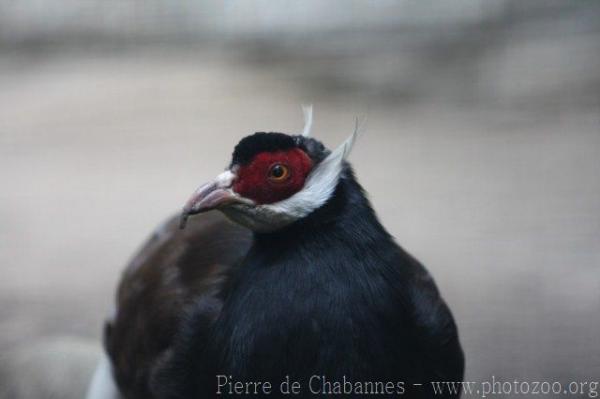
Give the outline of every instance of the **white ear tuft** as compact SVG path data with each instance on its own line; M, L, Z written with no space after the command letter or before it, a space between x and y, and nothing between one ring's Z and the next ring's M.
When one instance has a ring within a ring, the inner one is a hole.
M366 118L359 119L358 116L355 121L355 128L353 134L349 137L328 156L332 158L339 158L341 154L341 160L345 160L349 155L358 137L362 134Z
M285 215L292 220L296 220L305 216L314 210L322 206L331 196L335 190L341 174L343 170L343 162L349 154L362 128L362 123L357 118L353 134L319 163L309 175L302 190L290 197L277 203L262 206L262 209L272 212L279 215Z
M312 104L308 105L302 105L302 109L304 118L304 127L302 132L301 135L305 137L310 137L313 120L313 108Z

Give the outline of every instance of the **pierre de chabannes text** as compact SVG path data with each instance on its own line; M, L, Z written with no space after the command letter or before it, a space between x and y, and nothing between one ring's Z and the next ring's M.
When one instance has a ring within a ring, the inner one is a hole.
M268 381L236 381L232 376L224 375L216 375L216 391L217 395L268 395L272 394L277 395L281 394L288 395L298 395L303 393L307 388L311 394L320 395L351 394L360 394L375 395L379 394L388 395L394 394L401 395L405 393L405 383L398 381L394 382L390 381L353 381L345 377L335 380L329 379L325 376L321 375L312 375L305 386L300 382L287 376L283 380L278 382Z
M229 375L216 375L216 395L260 396L273 394L275 396L305 394L307 389L312 395L320 395L324 396L333 395L402 395L407 392L407 388L414 389L420 389L431 388L434 395L455 394L484 398L493 396L514 395L541 395L545 396L552 395L562 396L569 395L582 396L596 399L599 395L598 389L600 382L596 380L563 382L546 380L535 381L519 380L500 380L493 376L488 380L475 382L455 381L420 383L407 383L400 381L354 381L344 376L340 379L330 379L323 375L314 375L304 384L287 376L280 382L264 381L242 381L236 380Z

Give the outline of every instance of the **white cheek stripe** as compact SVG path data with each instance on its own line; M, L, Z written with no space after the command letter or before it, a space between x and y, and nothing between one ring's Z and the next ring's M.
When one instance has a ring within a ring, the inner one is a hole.
M282 213L290 217L297 219L304 217L316 209L324 205L327 200L331 197L336 187L343 169L343 163L350 153L362 127L357 119L353 134L322 161L309 175L302 190L287 199L271 204L262 206L270 208L276 213Z

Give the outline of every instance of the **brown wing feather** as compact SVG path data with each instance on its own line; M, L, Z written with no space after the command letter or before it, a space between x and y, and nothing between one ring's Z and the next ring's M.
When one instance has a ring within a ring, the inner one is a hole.
M117 309L113 319L108 321L105 328L105 346L113 365L115 381L126 398L152 398L148 385L154 367L171 346L180 320L186 313L187 307L200 300L207 300L216 306L206 307L210 317L216 317L220 309L220 300L217 296L229 271L238 264L249 248L251 235L249 231L228 221L217 211L193 217L185 230L178 229L178 218L172 218L155 232L129 264L123 274L117 293Z

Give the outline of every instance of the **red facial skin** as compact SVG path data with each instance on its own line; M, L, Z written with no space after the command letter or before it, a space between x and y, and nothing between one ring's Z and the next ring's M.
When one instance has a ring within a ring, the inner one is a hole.
M258 204L268 204L280 201L291 196L300 190L304 185L305 180L312 167L312 161L306 153L297 147L286 151L258 153L249 164L240 167L237 173L237 177L233 185L233 190L240 195L254 201ZM282 181L275 181L269 178L269 173L271 169L276 164L280 164L288 168L289 176Z

